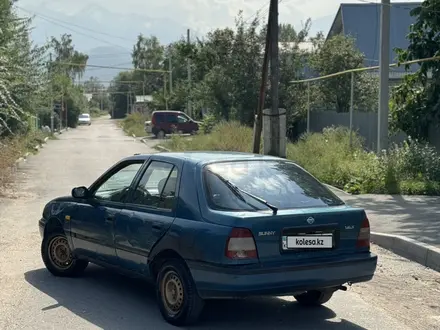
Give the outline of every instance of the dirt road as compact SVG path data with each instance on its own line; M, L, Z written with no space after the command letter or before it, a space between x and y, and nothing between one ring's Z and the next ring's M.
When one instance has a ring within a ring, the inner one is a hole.
M45 203L56 196L69 194L72 186L89 185L97 176L122 157L139 152L153 152L151 148L124 135L109 119L99 119L89 127L82 127L62 134L58 140L50 141L39 154L30 158L18 171L16 183L18 194L0 204L0 329L158 329L172 329L161 318L156 306L153 291L147 284L126 278L94 266L88 267L83 278L73 279L55 278L46 271L40 258L40 241L37 223ZM440 279L437 274L389 254L379 251L386 265L381 266L377 278L372 282L352 288L347 292L338 292L326 306L315 310L300 309L293 299L270 298L209 303L202 318L201 329L317 329L433 329L440 324L440 306L439 297Z

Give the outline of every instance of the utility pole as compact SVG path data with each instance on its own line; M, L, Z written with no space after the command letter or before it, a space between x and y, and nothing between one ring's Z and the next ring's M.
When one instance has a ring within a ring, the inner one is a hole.
M377 134L377 153L379 154L382 149L388 149L388 133L389 93L389 81L390 37L390 6L391 8L390 0L381 0L380 38L379 70L380 74L379 99Z
M271 0L269 10L269 15L266 34L266 41L264 53L263 65L261 82L260 87L259 99L257 111L255 118L254 128L253 145L253 153L258 154L260 153L260 148L262 128L263 122L263 110L265 101L265 97L267 84L268 72L270 44L270 35L272 15L271 16L272 8L272 2Z
M51 134L54 134L54 111L53 100L52 81L52 55L50 52L49 57L49 64L48 68L49 74L50 96L49 95L50 99L49 105L50 107L50 118L51 130Z
M130 114L129 113L129 90L127 90L127 106L126 115Z
M168 98L169 96L167 94L167 86L166 75L164 75L163 93L163 95L164 97L166 110L168 110Z
M188 56L187 61L188 80L188 97L187 110L187 114L192 117L192 113L190 96L191 92L191 60ZM187 43L189 47L191 43L190 36L190 29L187 29Z
M59 132L61 135L62 125L62 117L64 113L64 86L62 87L61 102L61 106L59 114ZM67 127L67 123L66 121L66 125Z
M279 97L279 53L278 36L279 32L278 15L278 0L271 0L272 10L271 15L272 15L270 35L270 70L271 92L271 101L272 101L269 121L270 147L267 153L273 156L285 156L280 154L280 138L285 138L285 132L280 132L280 128Z
M61 104L60 113L59 117L60 121L59 133L61 134L61 130L63 126L63 121L64 105L64 87L61 94Z
M169 50L169 61L168 65L169 69L168 67L169 73L169 88L170 96L172 93L172 88L173 90L172 81L173 76L172 69L172 62L171 53Z

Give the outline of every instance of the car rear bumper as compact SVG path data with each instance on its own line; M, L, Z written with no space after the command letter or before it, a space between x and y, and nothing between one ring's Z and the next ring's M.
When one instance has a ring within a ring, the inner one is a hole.
M365 282L372 279L377 265L377 256L371 253L362 253L362 254L341 258L335 261L303 264L299 265L268 268L257 267L247 268L242 266L224 267L213 266L195 262L188 262L189 267L200 296L205 299L230 298L267 295L276 296L289 295L315 289L322 289L340 286L348 282L352 283Z

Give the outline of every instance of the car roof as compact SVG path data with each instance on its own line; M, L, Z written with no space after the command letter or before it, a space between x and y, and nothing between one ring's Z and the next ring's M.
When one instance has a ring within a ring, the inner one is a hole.
M174 160L183 160L194 164L203 166L204 165L212 162L231 161L262 160L285 160L285 159L273 156L249 153L240 152L224 151L189 151L187 152L169 152L150 154L137 154L125 159L138 159L145 160L149 157L153 155L162 159L171 161Z
M158 111L153 111L153 114L180 114L184 113L182 111L168 110L160 110Z

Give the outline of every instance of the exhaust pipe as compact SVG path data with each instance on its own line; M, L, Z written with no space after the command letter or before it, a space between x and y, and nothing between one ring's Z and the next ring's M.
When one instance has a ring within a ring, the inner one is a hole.
M343 291L347 291L347 287L342 285L338 287L337 286L336 291L339 290Z

